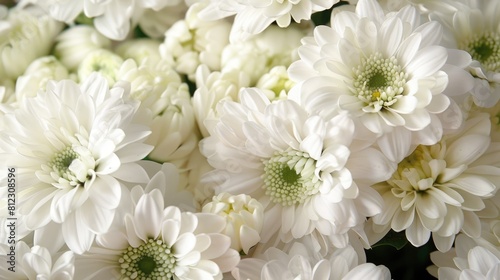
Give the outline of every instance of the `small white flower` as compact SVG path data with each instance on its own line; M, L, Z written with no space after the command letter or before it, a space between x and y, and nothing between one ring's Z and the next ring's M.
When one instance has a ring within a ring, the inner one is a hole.
M22 103L24 98L36 96L37 92L41 89L45 89L46 85L49 80L55 80L57 81L70 78L69 70L58 60L53 56L46 56L34 60L27 68L23 75L16 80L16 90L15 92L17 101Z
M15 259L11 260L9 254L12 252L3 252L1 257L3 265L0 268L0 274L2 279L22 280L29 279L73 279L75 270L74 261L74 254L70 250L61 254L53 255L46 248L38 246L29 247L24 241L18 241L15 250ZM14 271L8 270L9 267L12 267Z
M258 201L245 194L233 195L226 193L222 193L213 197L212 201L203 206L202 212L218 214L226 219L226 227L223 232L223 233L231 238L231 248L248 254L251 247L257 244L260 240L260 234L263 224L263 207Z
M455 134L444 136L442 140L433 146L420 146L409 156L400 163L398 169L388 181L374 186L382 196L385 202L385 207L382 213L373 218L373 222L385 228L389 227L398 232L404 230L407 238L415 246L422 246L429 240L431 233L434 243L439 250L444 252L450 249L457 234L461 231L470 236L476 238L480 237L481 229L479 219L476 212L484 209L485 204L483 200L492 197L500 185L500 168L498 158L498 143L490 144L490 123L488 114L480 114L467 120L463 129ZM375 231L380 231L380 227L375 227Z
M371 263L359 263L359 259L355 250L350 246L336 250L331 254L325 258L319 255L306 245L296 241L290 248L288 253L272 247L267 250L263 255L256 258L251 258L243 259L231 273L238 280L255 279L268 280L281 279L285 280L306 279L327 279L331 280L352 279L363 279L386 280L391 279L389 269L383 265L377 266Z
M167 59L171 57L175 62L175 69L180 73L188 75L190 80L194 80L195 71L200 64L205 64L212 71L220 70L221 64L221 53L224 47L229 43L228 38L231 24L227 21L221 20L210 22L205 22L198 17L198 13L203 8L203 3L196 3L188 9L185 19L177 22L165 33L165 39L163 43L160 47L160 52L163 58Z
M155 61L144 61L139 65L129 58L120 68L117 78L131 83L131 96L135 99L141 101L141 108L149 109L153 115L153 119L150 125L152 133L145 142L155 147L148 156L149 159L159 162L170 162L176 164L178 168L182 169L186 168L188 158L192 151L197 147L198 139L195 117L191 102L191 98L187 84L182 82L182 80L178 73L167 63L163 60Z
M134 39L125 41L116 47L115 53L125 59L132 58L137 64L141 64L143 60L147 59L148 60L153 63L158 62L161 58L159 51L159 47L161 43L157 40L145 38L138 39Z
M101 49L111 49L111 40L103 36L93 27L86 25L75 25L62 32L56 39L56 43L54 49L54 55L71 71L76 70L83 60L90 52Z
M16 9L17 10L10 10L6 19L0 19L0 82L10 79L15 80L18 76L22 75L30 63L37 58L49 54L55 37L62 29L63 25L58 23L46 15L37 15L28 11Z
M447 253L435 252L431 253L431 259L435 265L428 268L429 272L439 279L444 280L458 279L463 280L478 280L476 279L492 280L497 279L500 274L500 251L496 248L479 246L471 239L465 236L459 235L455 243L455 247Z
M147 127L137 122L139 104L128 98L128 92L125 87L116 86L110 89L105 79L95 73L79 85L70 80L52 81L47 84L46 91L42 91L32 98L26 98L19 108L4 115L5 125L0 132L2 145L1 162L15 165L21 178L17 187L18 212L29 230L44 230L45 226L59 226L60 233L71 250L79 254L89 249L96 234L106 232L110 226L121 197L123 189L119 180L138 182L146 180L145 172L135 162L145 157L152 148L143 142L150 132Z
M426 3L423 6L429 10L431 19L441 22L445 28L444 39L450 47L456 48L467 51L472 57L474 61L468 65L469 70L475 78L475 87L472 93L475 104L482 107L493 107L500 99L500 31L498 27L500 24L500 20L497 15L500 11L500 3L497 1L478 1L459 0L455 1L437 1Z
M221 57L221 72L230 72L234 71L245 72L250 78L250 82L251 86L255 86L257 82L263 75L268 73L274 66L283 66L287 67L298 58L297 54L297 50L300 45L300 40L309 30L298 25L292 25L284 30L276 26L271 26L259 35L254 37L250 40L234 42L228 45L223 49Z
M96 72L105 77L109 85L114 85L117 80L118 82L117 74L123 62L122 58L111 51L103 49L99 49L91 52L86 55L80 63L77 72L78 77L80 81L84 81L88 77Z
M258 81L256 85L257 88L265 89L270 90L268 97L271 100L286 99L288 91L296 84L289 79L286 67L282 65L274 67L270 69L269 73L263 75Z
M218 103L222 100L229 100L236 101L238 98L238 94L241 88L248 87L250 83L248 75L242 71L218 72L210 72L209 68L204 65L200 65L196 72L196 80L197 88L194 93L192 100L195 115L201 133L203 137L209 136L207 128L210 124L218 120L219 114L216 108Z
M162 195L158 189L142 195L136 203L134 212L124 217L124 226L99 236L89 253L77 258L76 276L80 279L115 279L119 278L128 279L182 279L187 280L222 279L222 273L231 270L239 261L239 254L230 248L230 238L220 233L225 227L225 219L215 214L182 212L177 207L169 206L165 208Z

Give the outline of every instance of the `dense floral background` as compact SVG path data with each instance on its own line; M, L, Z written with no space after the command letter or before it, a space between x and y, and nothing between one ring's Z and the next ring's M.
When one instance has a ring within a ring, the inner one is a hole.
M0 279L412 279L500 279L500 50L500 1L492 0L251 0L20 0L0 2Z

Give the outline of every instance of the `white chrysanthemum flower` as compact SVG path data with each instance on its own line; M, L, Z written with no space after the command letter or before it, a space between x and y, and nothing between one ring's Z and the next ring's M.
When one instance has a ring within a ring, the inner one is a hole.
M91 52L87 54L83 60L81 61L77 71L77 74L80 81L87 79L91 75L92 75L96 72L105 77L109 85L112 85L119 80L117 77L117 73L123 63L123 59L111 51L103 49L99 49Z
M251 86L255 86L258 80L265 74L269 73L271 69L276 66L283 66L287 67L294 61L298 59L297 50L300 45L300 41L309 29L296 25L292 25L284 30L276 26L271 26L263 32L249 40L242 42L238 41L227 45L222 52L221 61L221 72L231 72L235 71L244 72L250 77L250 82Z
M500 2L496 1L480 1L460 0L434 1L424 3L423 7L429 10L431 19L441 22L445 28L444 39L449 47L461 49L467 51L472 57L473 61L469 66L469 70L475 78L475 87L472 93L475 104L482 107L493 107L500 99L500 31L498 27L500 24L500 18L497 16L500 12Z
M431 259L435 265L428 268L428 270L431 274L439 279L444 280L458 279L463 280L478 280L476 279L492 280L497 279L500 274L500 250L491 247L487 248L478 245L471 239L465 236L459 235L455 243L455 247L446 253L436 252L431 253Z
M62 32L56 39L56 44L54 48L54 54L61 62L64 65L71 71L75 71L88 54L96 50L105 49L111 49L111 40L103 36L93 27L86 25L75 25Z
M74 254L70 251L56 255L51 255L49 251L45 247L35 246L31 248L23 241L18 241L14 253L10 252L3 252L1 257L3 265L0 268L0 278L3 279L15 280L36 279L73 279L75 270L74 261ZM12 254L15 259L11 259L9 255L5 254Z
M325 120L318 116L309 114L294 102L289 100L281 100L271 104L268 98L258 89L246 89L240 93L240 103L228 101L221 103L219 110L221 114L219 121L209 127L210 136L201 141L201 150L215 170L206 174L202 181L215 184L215 192L241 193L248 194L262 203L265 209L262 242L267 242L277 231L284 242L312 233L316 229L339 246L345 246L347 241L347 231L365 222L365 217L375 215L380 209L380 198L374 190L363 186L386 180L395 169L380 152L374 149L367 149L351 155L350 146L354 126L344 115L339 115L329 120ZM359 179L359 187L352 179Z
M175 62L175 68L179 73L186 74L190 80L194 81L196 68L201 64L205 64L212 71L220 70L221 64L221 54L223 49L228 43L229 31L231 26L230 22L223 20L208 22L201 20L198 16L199 11L203 8L204 4L200 3L196 3L188 9L185 19L177 22L165 33L165 39L163 43L160 47L160 52L163 58L172 58Z
M295 84L294 82L289 79L287 70L285 66L280 65L272 68L268 73L263 75L257 82L256 87L258 88L270 90L272 94L268 95L269 100L286 99L287 94L290 90Z
M387 228L391 228L398 232L404 230L407 238L415 246L422 246L429 240L431 233L434 243L439 250L444 252L450 249L457 234L461 231L472 237L478 238L481 233L481 226L476 212L485 208L484 199L492 197L500 185L500 169L498 158L500 154L498 147L499 143L490 144L490 122L488 114L480 114L466 121L464 128L459 133L444 136L442 140L433 146L418 146L414 152L400 163L398 169L388 181L374 186L377 191L381 194L385 202L385 207L382 213L373 218L374 224ZM380 231L380 227L375 227L375 231Z
M347 111L355 121L357 131L367 130L372 133L367 139L372 139L382 135L392 134L406 142L431 145L437 142L445 129L456 129L461 125L463 118L459 110L455 116L441 113L456 109L448 95L460 95L472 88L473 78L462 68L470 58L465 52L448 50L440 45L441 37L441 28L437 22L420 23L420 16L413 7L407 6L398 12L385 15L378 3L374 0L360 0L356 7L356 14L345 10L335 15L331 27L321 26L315 27L314 36L303 39L303 45L299 50L300 60L292 64L289 69L289 74L292 80L301 83L292 90L291 96L309 109L324 115L334 115L341 111ZM394 160L398 161L410 152L409 148Z
M119 45L115 49L115 53L125 59L132 58L138 64L142 63L143 60L147 59L151 62L155 63L161 60L159 49L161 42L157 40L146 38L141 38L139 39L134 39L125 41Z
M222 193L213 197L211 202L204 205L202 211L204 213L212 213L220 215L226 219L226 227L223 232L223 233L231 238L231 247L239 252L241 251L246 254L248 254L251 247L257 244L260 240L260 235L263 225L263 206L256 200L245 194L233 195L226 193Z
M30 97L34 97L40 89L44 90L48 81L53 80L59 81L61 80L71 78L68 69L58 60L53 56L46 56L34 60L27 68L23 75L16 80L16 88L15 92L17 101L22 103L24 98Z
M260 258L252 258L242 259L232 273L236 280L256 279L267 280L281 279L286 280L304 279L308 280L317 279L333 280L348 279L363 279L386 280L391 279L389 269L382 265L376 266L371 263L359 263L358 256L355 250L349 246L345 248L338 249L328 257L324 258L313 252L304 244L297 242L292 245L289 253L270 247Z
M229 100L236 101L238 98L238 94L241 88L250 86L250 81L248 75L244 72L240 71L220 72L210 72L209 68L204 65L200 65L196 72L196 87L192 100L194 111L198 125L198 126L203 137L210 136L206 127L207 123L212 123L218 119L219 115L216 108L218 103L222 100Z
M128 89L117 85L110 89L106 81L102 76L95 73L79 85L70 80L48 82L45 91L40 91L35 98L26 98L19 109L4 115L5 125L0 132L2 145L1 162L10 164L17 167L18 176L24 179L18 182L17 191L17 212L25 221L28 229L38 230L54 223L60 226L64 240L70 249L79 254L89 249L95 235L106 232L111 224L122 194L122 187L119 180L138 182L147 180L144 170L135 163L146 156L152 148L142 142L150 133L147 126L137 122L136 118L142 117L138 112L138 103L128 98Z
M313 13L331 8L339 0L313 0L283 1L277 0L248 2L236 0L211 0L206 8L200 13L200 17L207 20L214 20L235 15L230 37L231 42L235 42L248 39L251 35L255 35L262 32L271 25L271 23L276 22L280 28L288 27L292 21L299 23L303 20L310 20Z
M230 270L239 262L239 254L234 250L230 249L230 238L220 233L226 227L224 218L214 214L182 212L177 207L169 206L165 208L162 195L158 189L142 195L136 203L133 213L125 216L123 227L99 236L89 253L76 258L76 276L80 279L183 279L187 280L222 279L222 273Z
M118 78L131 83L131 97L142 102L140 107L149 109L152 112L153 118L151 125L151 134L145 142L155 147L148 156L149 159L159 162L170 162L175 164L181 169L185 168L186 163L190 154L197 146L199 138L198 139L195 117L192 106L190 94L187 84L183 83L180 76L169 64L162 60L154 62L145 61L138 65L133 61L129 59L122 66L118 74Z
M45 15L38 15L22 10L10 10L8 16L4 19L0 18L0 82L10 79L15 80L18 76L22 75L30 63L37 58L49 54L55 37L61 30L63 26Z

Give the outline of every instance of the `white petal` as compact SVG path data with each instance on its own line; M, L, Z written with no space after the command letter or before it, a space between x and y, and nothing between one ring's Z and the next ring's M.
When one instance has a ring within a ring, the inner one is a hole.
M447 52L445 48L440 46L430 46L419 50L412 61L408 65L405 69L412 77L424 77L432 75L438 71L445 63L447 59Z

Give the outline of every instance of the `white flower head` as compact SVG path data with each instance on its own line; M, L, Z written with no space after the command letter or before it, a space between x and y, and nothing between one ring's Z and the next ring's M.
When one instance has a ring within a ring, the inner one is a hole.
M155 146L148 156L149 159L159 162L170 162L175 164L182 169L186 167L185 165L191 152L196 148L198 141L197 128L188 85L184 83L178 73L171 67L169 63L163 60L155 61L144 61L138 64L129 58L121 67L117 75L120 80L131 82L131 96L135 99L141 101L141 108L150 110L153 116L153 119L150 125L152 132L145 143Z
M281 1L277 0L265 1L250 1L226 0L211 0L206 8L200 13L200 17L207 20L214 20L235 15L230 37L231 42L243 41L254 35L261 33L275 21L279 27L284 29L290 25L292 21L299 23L303 20L310 20L313 13L331 8L339 0L315 0Z
M99 236L89 253L76 259L77 267L76 275L81 279L114 279L118 278L129 279L159 279L163 277L167 279L222 279L222 273L230 270L239 262L239 254L234 250L230 249L230 238L220 233L226 227L224 218L214 214L182 212L179 208L172 206L165 207L163 198L159 190L153 190L139 197L133 213L124 217L124 226ZM89 269L78 269L85 266Z
M271 247L260 257L243 259L231 273L237 280L252 279L272 280L275 279L292 280L297 279L328 279L332 280L349 279L366 279L387 280L391 279L389 269L383 265L377 266L371 263L360 263L359 258L355 250L350 246L336 250L327 257L323 257L312 250L305 244L298 242L294 242L288 252Z
M299 25L292 25L284 30L276 26L271 26L260 34L254 37L250 40L233 42L225 47L222 52L221 59L221 72L234 72L232 71L245 72L250 78L250 82L251 86L255 86L260 78L269 72L273 67L278 66L288 67L291 63L297 59L297 50L300 45L300 39L310 30Z
M77 72L78 77L80 81L84 81L88 77L96 72L97 72L107 79L108 85L114 85L117 80L118 82L117 74L124 60L119 56L111 51L104 49L97 49L87 54L80 63Z
M300 84L292 90L292 97L308 108L323 115L334 115L341 111L347 111L355 121L357 131L367 130L372 133L369 139L389 133L398 134L416 144L433 144L439 140L444 130L458 128L463 120L459 110L455 116L441 114L449 109L454 109L453 102L448 95L456 95L465 94L473 86L473 77L461 68L468 57L467 53L455 51L451 55L445 47L440 46L442 29L437 22L420 23L420 15L413 7L408 6L395 13L385 14L377 2L373 0L360 0L356 7L356 12L343 11L335 15L331 27L319 26L314 29L314 37L303 38L303 45L299 50L300 60L292 64L289 69L290 78Z
M152 148L142 142L150 133L147 126L137 122L139 104L128 98L128 88L117 85L110 89L105 78L95 73L79 85L70 80L51 81L47 84L46 91L39 92L36 97L26 98L19 108L5 115L5 125L0 132L2 145L1 161L16 166L20 177L24 178L18 185L18 213L25 221L28 229L37 230L53 222L60 226L64 240L71 250L80 254L89 248L96 234L106 232L111 223L122 193L122 187L119 180L141 182L147 179L144 170L134 162L145 157Z
M274 67L270 69L269 73L263 75L257 82L256 87L269 90L268 98L271 100L286 99L288 91L296 84L289 79L286 67L282 65Z
M353 177L373 182L386 180L394 170L381 154L373 149L365 150L363 159L357 155L351 155L350 144L353 131L353 123L342 114L327 121L318 116L309 114L295 102L288 100L281 100L271 104L269 100L261 91L252 88L243 90L240 95L240 103L227 101L220 104L220 120L209 129L210 136L201 141L201 150L215 170L206 174L202 181L216 184L215 192L241 193L248 194L264 205L264 229L261 242L267 242L272 235L278 232L284 242L309 234L315 230L334 239L332 241L345 246L345 237L348 231L364 222L365 218L379 212L380 197L374 191L357 185L353 181ZM365 167L371 169L370 179L366 173Z
M88 54L96 50L103 49L111 49L111 40L110 40L102 35L93 27L86 25L75 25L63 31L56 39L56 43L54 49L54 55L71 71L75 71Z
M202 212L207 213L214 213L224 217L226 220L226 227L223 233L231 238L231 248L248 254L251 247L257 244L260 240L260 234L263 224L263 207L258 201L245 194L233 195L226 193L221 193L218 195L213 197L213 200L203 206Z
M467 120L463 129L455 134L444 136L442 140L433 146L418 146L414 152L400 163L398 169L388 181L374 186L382 196L386 205L382 213L373 218L374 223L383 227L389 227L398 232L404 230L407 238L415 246L422 246L429 240L431 233L434 243L439 250L444 252L450 249L457 234L461 231L471 237L478 238L481 233L481 226L476 212L483 210L485 206L484 200L492 197L500 186L500 167L498 163L498 143L490 144L490 123L488 114L479 114Z
M152 63L161 60L161 57L159 51L160 41L154 39L144 38L139 38L125 41L116 47L115 52L120 56L125 59L132 58L138 64L142 63L142 61L146 59Z
M63 25L58 23L46 15L38 15L25 10L11 9L6 19L0 19L0 82L10 79L15 80L18 76L22 75L30 63L37 58L49 54L55 37L62 29Z
M16 100L23 103L23 99L27 97L34 97L40 89L44 89L48 81L53 80L60 81L58 80L68 79L70 75L68 70L58 59L53 56L46 56L34 60L27 68L23 75L16 80Z
M436 252L431 253L431 259L435 265L428 268L429 272L439 279L458 279L462 280L491 279L496 279L500 273L500 251L496 248L488 248L477 245L474 240L459 234L455 243L455 247L446 253Z
M217 111L217 104L222 100L229 100L236 101L238 98L238 94L241 88L250 86L250 80L247 74L242 71L218 72L220 71L210 72L208 67L204 65L200 65L196 72L196 80L197 88L194 93L192 100L195 115L201 134L205 137L209 136L206 126L218 120L219 114Z
M180 73L188 75L189 79L194 81L196 68L201 64L205 64L212 71L220 70L221 66L221 54L223 49L229 42L228 38L231 25L229 21L221 20L210 22L206 22L200 19L198 15L204 4L200 3L194 3L188 10L184 20L178 21L169 28L165 34L165 39L163 43L160 47L160 52L163 58L170 58L175 61L175 69Z
M429 2L422 5L430 11L430 19L440 21L445 28L444 39L448 46L466 51L472 56L473 62L469 65L468 69L475 78L475 86L472 92L473 99L476 105L483 107L493 107L500 99L500 31L498 27L500 24L500 20L497 15L500 11L500 3L497 1L479 1L459 0L457 1L439 1L436 3Z
M28 279L73 279L75 270L74 261L74 253L70 251L67 251L61 254L53 255L46 248L39 246L34 246L30 248L24 241L20 241L16 244L14 252L3 252L1 257L3 265L0 268L1 279L23 280ZM10 259L12 255L14 255L14 259ZM10 266L13 270L9 270Z

